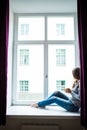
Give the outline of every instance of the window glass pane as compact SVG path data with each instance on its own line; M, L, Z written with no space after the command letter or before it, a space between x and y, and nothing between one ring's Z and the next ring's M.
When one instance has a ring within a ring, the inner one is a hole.
M44 17L19 17L18 22L18 40L44 40L44 35L45 37L44 32Z
M17 54L17 88L16 95L17 101L24 101L41 100L43 97L43 89L44 81L43 83L44 65L43 67L44 63L44 52L43 45L18 45Z
M53 91L60 90L64 90L65 87L71 87L72 79L73 81L72 72L73 67L74 69L75 63L75 54L74 45L49 45L48 48L48 76L49 74L48 79L48 92L50 95Z
M75 39L74 36L74 17L64 17L60 16L62 17L48 17L47 20L47 40L74 40Z

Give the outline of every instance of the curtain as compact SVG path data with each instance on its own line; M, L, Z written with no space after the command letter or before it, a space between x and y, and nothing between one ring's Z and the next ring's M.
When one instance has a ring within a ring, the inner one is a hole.
M80 58L81 74L81 80L80 78L81 82L81 125L86 128L87 128L87 98L86 100L87 94L87 5L85 0L77 0L77 10L78 26L78 36L79 42Z
M7 84L7 57L8 41L8 31L9 15L9 0L2 0L4 1L0 1L0 125L5 125L6 123L6 100Z

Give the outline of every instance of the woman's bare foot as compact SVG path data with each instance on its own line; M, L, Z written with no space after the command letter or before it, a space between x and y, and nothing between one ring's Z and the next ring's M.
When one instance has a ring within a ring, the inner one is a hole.
M37 103L35 103L30 106L37 108L39 107Z
M38 103L37 105L37 103L35 103L30 106L32 107L39 108ZM44 106L40 107L40 108L45 109L45 106Z

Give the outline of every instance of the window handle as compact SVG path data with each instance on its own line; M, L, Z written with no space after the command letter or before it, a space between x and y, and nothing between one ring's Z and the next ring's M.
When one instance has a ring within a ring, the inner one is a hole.
M46 75L45 78L48 78L48 75Z

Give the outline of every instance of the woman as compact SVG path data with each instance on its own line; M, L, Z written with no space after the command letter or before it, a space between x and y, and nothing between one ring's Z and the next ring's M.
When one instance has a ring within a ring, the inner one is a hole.
M65 91L66 93L70 93L71 95L71 97L70 97L66 94L63 92L59 91L57 91L55 92L46 99L41 101L34 104L32 104L32 107L38 108L39 107L46 108L44 107L53 103L55 103L65 109L70 112L77 112L79 110L80 106L80 69L81 68L77 67L72 70L72 74L74 79L74 81L72 85L72 89L68 88L65 89Z

